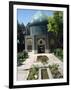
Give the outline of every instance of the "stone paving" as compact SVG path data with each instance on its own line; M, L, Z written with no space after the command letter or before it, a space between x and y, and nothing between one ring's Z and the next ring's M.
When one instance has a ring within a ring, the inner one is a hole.
M31 54L33 53L29 54L29 58L27 59L26 60L23 64L24 65L19 66L18 69L18 75L17 76L18 80L26 80L27 77L29 73L29 69L31 68L33 64L38 64L39 66L43 65L41 63L37 63L36 60L37 60L37 56L41 55L45 55L49 58L48 65L57 64L59 65L59 70L62 74L63 76L63 65L62 61L57 58L54 54L50 53L46 54L47 53L37 54ZM53 78L51 74L49 69L47 69L49 74L50 74L50 78Z
M27 76L28 78L29 70L18 70L18 72L17 79L21 81L22 80L26 80Z
M49 68L47 68L48 75L50 79L53 79L53 77Z

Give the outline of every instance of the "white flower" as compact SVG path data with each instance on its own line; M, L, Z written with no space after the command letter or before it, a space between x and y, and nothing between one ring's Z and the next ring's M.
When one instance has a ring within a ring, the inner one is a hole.
M33 76L36 78L37 78L37 75Z

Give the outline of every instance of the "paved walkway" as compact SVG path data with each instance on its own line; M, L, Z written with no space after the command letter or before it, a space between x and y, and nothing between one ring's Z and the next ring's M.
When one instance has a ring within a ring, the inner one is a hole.
M18 70L18 73L17 78L19 81L26 80L28 76L29 72L29 70Z
M26 80L27 77L29 73L29 69L31 68L34 63L36 63L37 57L37 56L41 55L45 55L49 58L48 65L50 64L50 65L54 64L58 64L59 66L59 70L63 75L63 65L62 61L58 59L55 55L50 53L46 54L45 53L43 54L44 53L40 54L32 54L32 52L29 56L28 60L27 58L26 61L22 64L24 65L19 66L18 69L18 80ZM40 63L39 64L40 66Z
M32 54L28 56L30 57L27 59L26 60L23 64L24 65L19 66L18 68L18 72L17 79L20 80L26 80L27 76L28 78L29 70L34 62L36 61L36 56L33 54Z

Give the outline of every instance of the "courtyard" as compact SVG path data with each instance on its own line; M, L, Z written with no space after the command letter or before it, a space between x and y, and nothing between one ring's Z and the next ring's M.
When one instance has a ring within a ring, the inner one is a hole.
M48 15L49 11L46 11L44 12L40 10L35 11L35 13L34 14L30 9L30 12L32 12L33 16L31 14L31 21L30 19L29 21L30 17L29 18L25 26L23 22L21 25L18 21L17 26L17 80L21 81L24 80L37 80L41 79L39 80L48 79L59 79L63 78L64 74L63 73L63 13L59 11L60 12L56 11L50 11L51 15L52 16ZM26 12L28 12L27 10Z
M63 78L63 65L62 61L58 58L52 53L45 54L47 53L37 54L29 53L29 58L25 60L27 61L23 62L24 63L20 66L18 66L17 71L18 69L17 79L20 80L31 80L44 79L48 79L59 78ZM48 61L44 63L43 62L37 61L37 57L39 56L47 56L48 57Z

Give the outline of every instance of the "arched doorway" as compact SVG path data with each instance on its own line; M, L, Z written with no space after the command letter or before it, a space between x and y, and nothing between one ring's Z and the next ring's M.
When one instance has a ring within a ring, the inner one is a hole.
M37 52L40 53L45 53L45 40L41 39L39 39L37 45Z

